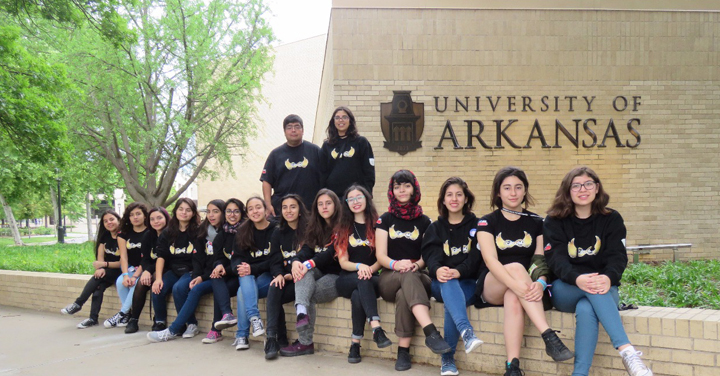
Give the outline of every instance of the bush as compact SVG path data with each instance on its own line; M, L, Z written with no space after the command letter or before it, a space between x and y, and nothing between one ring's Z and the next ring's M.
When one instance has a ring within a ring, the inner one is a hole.
M31 230L32 234L39 235L51 235L55 233L55 228L51 227L36 227L38 228L34 228Z
M80 244L61 244L37 246L7 247L0 247L0 269L11 270L65 273L76 274L91 274L95 271L91 264L95 260L93 241Z

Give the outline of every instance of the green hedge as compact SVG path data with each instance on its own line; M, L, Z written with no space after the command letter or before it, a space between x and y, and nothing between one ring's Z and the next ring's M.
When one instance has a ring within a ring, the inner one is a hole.
M93 245L92 241L80 244L64 244L33 246L21 246L23 247L10 246L0 247L0 269L9 270L52 272L75 274L92 274L94 270L91 264L95 259Z

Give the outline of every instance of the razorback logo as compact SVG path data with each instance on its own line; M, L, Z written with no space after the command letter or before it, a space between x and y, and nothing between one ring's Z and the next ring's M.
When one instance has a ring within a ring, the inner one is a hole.
M379 219L376 221L376 224L381 224L382 223L382 219L381 218L377 218Z
M550 250L551 250L551 246L550 243L547 243L544 249L545 252L546 250L546 252Z
M477 225L480 226L487 226L487 224L488 224L486 220L480 220Z

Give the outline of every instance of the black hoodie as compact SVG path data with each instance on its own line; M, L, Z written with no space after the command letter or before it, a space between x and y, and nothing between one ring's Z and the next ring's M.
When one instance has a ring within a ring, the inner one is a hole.
M271 242L272 236L277 227L275 222L271 221L265 229L259 230L252 223L253 240L254 247L250 249L242 249L240 250L234 249L231 260L231 268L234 274L237 274L237 267L244 262L249 264L251 268L251 274L256 277L266 272L270 272L270 266L271 262L270 257ZM236 237L240 235L237 233Z
M481 256L477 246L476 228L477 217L472 213L465 215L460 224L450 224L445 218L441 217L430 225L425 233L422 244L422 255L431 276L436 279L436 273L439 268L445 266L457 270L460 274L460 279L477 278L477 273L480 268Z

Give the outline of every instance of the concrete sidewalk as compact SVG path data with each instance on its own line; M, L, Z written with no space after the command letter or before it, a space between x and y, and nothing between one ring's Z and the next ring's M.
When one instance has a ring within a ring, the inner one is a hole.
M106 329L101 326L82 330L74 328L86 315L68 316L4 306L0 306L0 375L74 375L124 375L142 373L181 375L245 375L249 374L307 376L400 375L404 376L423 375L439 375L439 368L414 364L411 370L401 373L394 371L394 361L364 357L360 364L352 365L347 362L346 355L323 352L295 358L280 358L270 361L265 360L261 343L251 341L251 350L237 351L231 346L232 340L226 339L213 345L201 344L204 333L192 339L179 339L165 343L148 343L145 330L126 336L122 328ZM462 375L473 376L487 376L462 370Z

